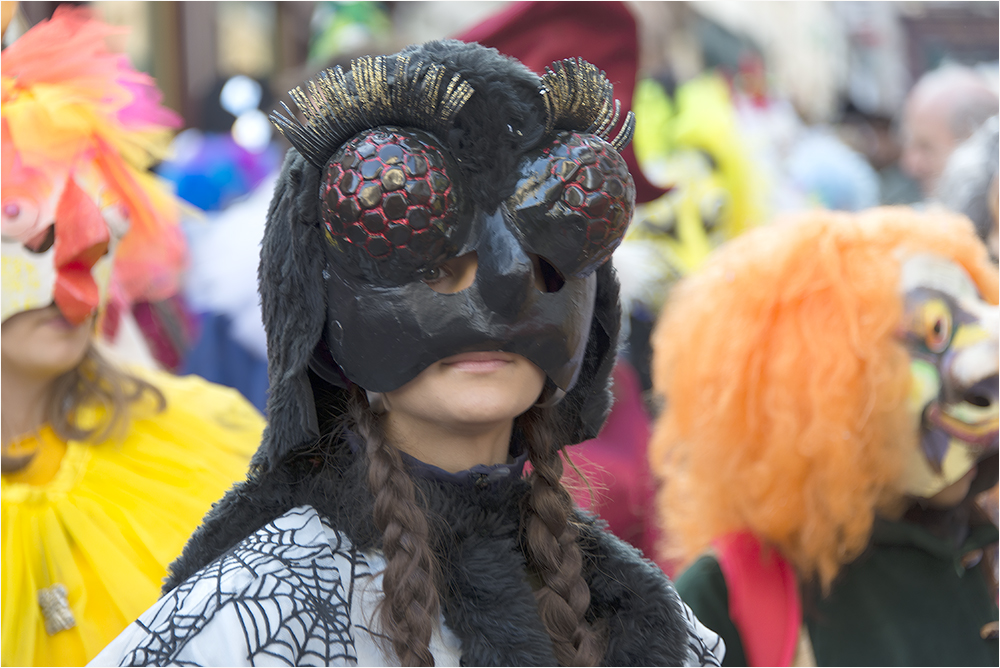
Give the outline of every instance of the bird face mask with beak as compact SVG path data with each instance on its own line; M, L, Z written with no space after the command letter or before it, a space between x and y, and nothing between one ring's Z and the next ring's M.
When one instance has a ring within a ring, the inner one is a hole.
M92 175L55 170L39 171L20 165L13 147L5 141L2 195L2 297L2 320L22 311L44 307L54 302L66 319L74 325L80 324L107 300L115 247L128 228L127 213L120 203L110 200Z
M309 118L304 125L277 115L276 122L299 152L320 169L319 206L328 259L325 271L328 310L323 345L310 368L336 385L344 378L371 392L395 391L437 360L466 351L500 350L521 355L542 369L550 381L549 399L556 401L575 385L585 354L597 290L596 272L621 241L634 207L635 186L620 151L632 136L631 116L613 140L608 132L618 119L608 80L591 64L572 60L553 64L530 99L547 110L545 127L518 129L513 118L488 129L512 146L528 133L536 133L541 141L527 151L503 150L505 158L472 169L460 143L448 141L467 101L478 93L455 72L402 55L353 62L350 79L340 70L327 71L306 97L300 90L292 95ZM446 261L475 252L479 264L471 287L454 294L440 294L424 282ZM483 195L482 181L511 184L497 200Z
M74 325L82 323L105 303L112 291L120 301L161 300L176 292L185 254L185 243L179 228L177 202L147 170L161 156L180 117L160 105L160 95L151 77L134 69L122 55L109 48L108 39L125 31L91 18L87 9L62 7L48 20L39 22L4 49L2 68L2 230L2 318L55 303L65 318Z

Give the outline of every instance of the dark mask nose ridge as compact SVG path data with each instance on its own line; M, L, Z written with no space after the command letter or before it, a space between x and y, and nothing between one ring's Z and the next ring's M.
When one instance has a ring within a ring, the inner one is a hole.
M532 260L522 248L518 239L505 224L501 212L497 211L480 219L478 240L475 246L480 260L475 281L486 306L504 319L511 320L516 318L534 289L534 272Z

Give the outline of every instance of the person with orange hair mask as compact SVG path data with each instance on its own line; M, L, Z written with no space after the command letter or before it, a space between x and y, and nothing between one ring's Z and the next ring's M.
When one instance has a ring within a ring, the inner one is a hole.
M906 208L881 208L855 214L815 211L746 233L723 247L674 290L654 333L654 385L666 401L650 445L650 464L663 483L658 503L672 552L688 566L678 580L678 591L700 619L725 639L727 665L995 665L998 653L995 567L984 554L997 546L997 530L974 500L997 484L998 274L968 219L948 213L918 213Z
M155 599L168 565L214 500L243 475L264 426L261 416L234 391L150 370L120 370L98 352L95 329L109 298L124 306L135 300L162 300L176 292L186 250L177 222L177 203L147 170L164 149L178 117L161 105L153 80L132 68L123 56L108 50L105 40L121 31L91 19L86 10L58 8L52 19L32 27L2 52L2 510L2 665L83 665Z

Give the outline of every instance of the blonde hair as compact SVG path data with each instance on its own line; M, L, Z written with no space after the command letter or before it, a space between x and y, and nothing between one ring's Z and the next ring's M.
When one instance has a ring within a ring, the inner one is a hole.
M44 414L45 421L61 439L99 443L110 438L123 436L129 425L133 411L142 401L150 401L154 412L162 411L166 405L165 397L160 390L149 382L121 370L104 358L91 343L79 364L54 380ZM11 473L25 468L31 461L32 455L18 457L7 455L9 444L3 443L2 473ZM99 408L96 422L89 424L80 420L81 409Z
M905 207L887 207L856 214L816 211L748 233L720 248L701 271L684 280L674 291L653 336L653 386L666 398L665 411L655 426L650 446L650 467L664 483L657 501L673 555L687 564L723 534L746 529L782 553L805 578L817 577L826 588L841 566L857 557L867 544L875 514L900 498L898 483L905 454L917 445L916 425L905 405L910 383L909 355L896 335L903 311L899 291L900 260L908 253L930 252L945 256L966 269L986 300L997 304L998 274L967 218L945 213L919 213Z

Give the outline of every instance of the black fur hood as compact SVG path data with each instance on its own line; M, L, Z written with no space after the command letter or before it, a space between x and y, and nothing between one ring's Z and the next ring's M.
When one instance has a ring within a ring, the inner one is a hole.
M313 374L309 367L322 343L327 311L324 273L326 269L325 242L319 196L321 169L294 148L288 151L268 213L262 245L259 284L268 349L269 396L267 405L268 425L252 467L270 469L289 452L308 446L337 422L338 415L322 415L325 409L342 405L345 390ZM449 73L461 74L475 91L448 129L445 142L474 187L470 191L471 198L492 207L512 193L516 185L513 166L544 139L546 124L540 78L515 60L479 45L446 40L410 47L401 52L415 61L443 65ZM593 319L578 380L555 409L563 426L561 445L574 444L597 436L611 408L610 374L616 357L621 314L618 280L609 261L597 270L597 293Z

